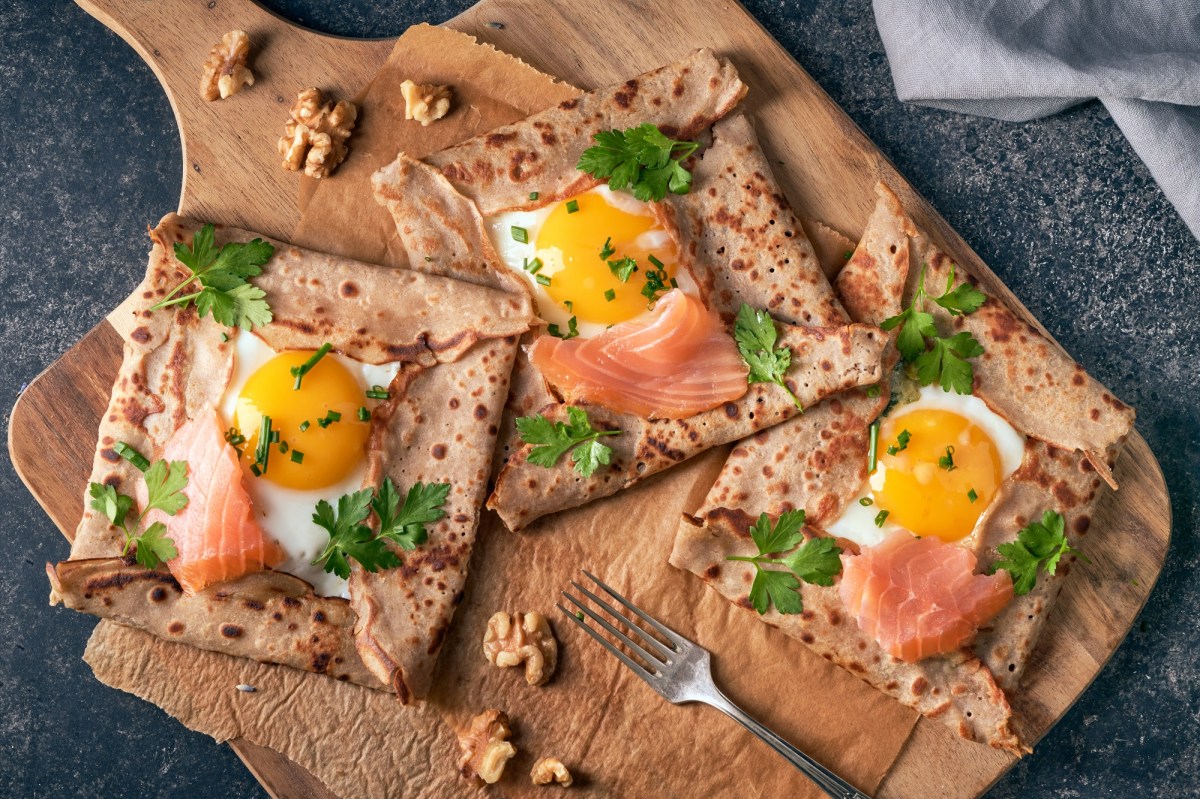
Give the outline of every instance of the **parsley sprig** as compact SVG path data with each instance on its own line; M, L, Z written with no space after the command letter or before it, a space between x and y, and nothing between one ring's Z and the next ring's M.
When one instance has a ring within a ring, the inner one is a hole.
M1061 558L1068 553L1076 555L1086 563L1090 563L1087 557L1071 546L1065 535L1065 519L1059 512L1045 510L1041 522L1033 521L1019 531L1017 541L997 545L997 551L1002 557L991 565L988 573L993 574L1002 568L1012 575L1015 595L1026 595L1035 586L1039 569L1053 576Z
M593 427L585 410L570 405L567 409L568 422L553 422L541 414L521 417L516 420L516 426L523 442L534 445L527 458L533 464L549 468L555 465L563 455L570 451L575 471L585 477L591 477L599 466L611 464L612 449L599 441L601 437L621 434L621 430L598 430Z
M739 310L734 327L734 337L743 360L749 368L748 383L770 382L782 387L800 411L804 410L799 400L786 383L784 378L791 362L791 350L787 347L775 347L778 337L774 321L768 313L743 304Z
M948 337L941 337L932 314L924 310L924 301L929 298L953 316L973 314L987 300L986 295L968 283L953 287L955 268L951 266L945 291L939 297L929 297L925 288L925 268L923 264L917 288L911 304L899 314L883 321L880 326L886 332L898 327L897 346L905 362L914 364L921 386L938 384L946 391L953 391L959 394L972 394L973 367L967 360L983 354L983 348L970 332L964 331Z
M338 498L336 511L326 499L319 500L312 521L327 531L330 539L325 548L312 563L344 579L350 576L350 559L357 561L364 570L372 573L401 565L402 558L387 545L389 541L408 551L428 540L426 525L445 517L444 505L450 488L449 483L427 484L419 482L410 487L402 506L399 491L389 476L377 493L370 487ZM375 533L366 522L373 510L379 521L379 533Z
M784 512L773 526L767 513L762 513L750 530L751 536L759 551L757 556L727 556L726 560L748 562L755 564L756 572L749 594L751 604L759 614L765 614L772 605L782 614L796 614L802 612L801 581L823 586L833 585L833 577L841 572L840 549L832 538L824 537L812 538L801 544L806 513L802 510ZM787 572L767 567L775 565L784 566ZM773 557L777 553L791 552L783 557Z
M691 187L693 175L680 164L699 148L698 142L672 140L651 123L644 124L621 131L616 130L602 131L593 135L594 145L583 152L577 164L577 169L598 178L607 178L610 190L621 190L630 187L634 196L643 202L663 200L668 191L675 194L687 194Z
M134 498L117 492L112 485L93 482L89 484L90 506L107 517L111 523L123 532L126 541L121 556L126 557L132 546L137 562L146 568L154 569L161 563L177 557L178 553L172 539L166 536L167 528L161 521L156 521L143 531L141 528L146 514L156 508L173 517L188 504L188 497L182 492L188 483L186 461L160 461L149 464L144 473L147 490L147 504L130 523L130 515L134 505Z
M232 242L215 247L213 224L207 224L194 234L191 248L179 242L174 245L174 253L177 260L189 269L190 275L149 310L155 310L194 301L200 317L209 314L220 324L249 330L269 323L273 318L263 290L247 282L248 278L261 274L261 268L274 253L274 245L257 238L249 242ZM182 290L199 283L199 291L176 297Z

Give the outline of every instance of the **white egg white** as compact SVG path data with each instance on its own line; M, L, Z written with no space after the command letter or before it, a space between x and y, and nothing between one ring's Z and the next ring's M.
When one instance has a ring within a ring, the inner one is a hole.
M919 409L950 411L970 420L985 431L996 447L1001 463L1001 482L1005 480L1021 465L1026 438L974 395L962 395L945 391L938 386L927 386L920 389L918 399L894 408L891 414L898 415ZM880 509L873 503L873 493L882 490L886 466L880 461L876 469L837 519L825 526L825 530L832 535L850 540L863 547L874 546L903 527L885 519L881 526L874 523ZM870 504L862 504L863 499L869 500Z
M336 506L338 497L361 489L366 471L366 457L339 483L312 490L298 490L280 486L264 478L256 478L244 470L244 481L264 531L280 544L287 557L276 569L310 582L318 595L348 597L348 581L311 564L329 542L328 532L311 521L317 502L324 499ZM247 380L277 353L253 333L240 329L234 339L235 363L233 375L223 394L218 410L225 425L231 427L238 397ZM324 356L337 359L357 378L364 391L375 385L387 387L398 372L399 364L371 365L334 353Z
M521 276L530 284L539 316L548 323L556 324L565 331L572 314L551 297L537 281L536 275L523 268L535 258L541 258L543 265L537 274L551 278L563 268L561 253L556 249L537 251L536 242L542 225L559 203L552 203L534 210L502 212L485 220L490 239L499 258L509 269ZM653 216L651 208L626 192L610 190L606 184L602 184L584 193L602 194L608 204L632 215ZM636 243L648 249L663 248L671 243L671 236L665 230L651 230L641 235ZM688 269L680 267L676 271L675 278L679 288L690 295L697 296L699 291ZM591 338L603 333L607 326L577 318L577 328L582 339ZM527 232L527 241L523 243L515 240L512 234L513 227L522 228Z

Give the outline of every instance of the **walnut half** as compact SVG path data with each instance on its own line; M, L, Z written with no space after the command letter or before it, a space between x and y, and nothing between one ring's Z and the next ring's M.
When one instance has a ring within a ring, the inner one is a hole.
M355 126L358 107L347 101L327 102L318 88L308 88L301 91L285 125L285 134L278 142L278 149L283 158L283 168L292 171L303 170L309 177L320 178L330 175L344 159L348 151L346 142Z
M203 99L210 102L226 98L237 93L245 86L254 85L254 75L246 65L249 54L249 38L245 31L233 30L223 36L221 40L212 47L200 80L200 94Z
M515 746L507 740L511 734L509 719L503 712L493 709L488 709L472 718L468 729L457 736L461 754L459 762L460 773L466 779L493 785L500 779L506 764L517 752Z
M450 87L430 84L417 84L410 80L404 80L400 87L405 103L405 120L417 120L422 126L426 126L445 116L449 111L451 100Z
M534 785L542 785L559 784L565 787L572 786L573 778L566 766L559 760L555 758L542 758L535 763L531 772L531 779Z
M546 619L538 612L510 614L498 611L489 621L483 641L484 654L489 662L500 667L512 667L525 663L525 680L531 685L541 685L548 681L556 668L558 651L558 645Z

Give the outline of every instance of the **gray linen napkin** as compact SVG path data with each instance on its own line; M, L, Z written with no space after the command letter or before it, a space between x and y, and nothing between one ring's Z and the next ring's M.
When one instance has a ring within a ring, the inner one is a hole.
M876 19L890 63L898 97L906 102L1010 121L1024 121L1052 114L1095 97L1100 99L1195 236L1200 240L1200 0L913 0L873 0Z

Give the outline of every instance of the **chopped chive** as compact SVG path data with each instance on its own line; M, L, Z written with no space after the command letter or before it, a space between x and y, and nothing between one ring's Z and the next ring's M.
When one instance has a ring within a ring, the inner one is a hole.
M852 257L853 253L854 252L850 250L846 250L843 255L844 260L848 260Z
M664 269L664 264L652 254L648 254L647 258L652 265L661 270Z
M599 254L600 260L606 260L615 253L615 249L611 245L611 237L607 237L605 242Z
M977 492L972 487L967 494L969 500L973 503L977 501L978 497Z
M539 196L539 192L535 191L529 194L528 197L529 201L534 201L538 200Z
M528 243L528 232L525 228L513 225L510 229L512 239L520 243Z
M863 496L865 497L860 498L859 503L861 506L866 507L873 505L873 500L871 497L867 497Z
M369 420L371 415L370 411L364 406L359 406L357 413L357 417L359 421L365 422Z
M897 441L897 445L892 445L887 448L887 453L893 456L906 449L911 439L911 434L906 428L898 434Z
M270 444L272 443L272 422L271 417L267 415L263 415L261 419L261 423L258 441L255 452L255 464L259 469L255 476L259 476L267 470L269 463Z
M538 274L535 279L538 284L545 286L551 286L551 280L550 276Z
M578 212L579 208L578 200L573 199L566 202L566 207L568 214L572 214Z
M113 447L114 452L132 464L140 471L144 472L149 468L150 464L149 460L133 447L119 440Z
M563 302L565 307L568 312L573 313L573 302L569 300Z
M290 460L293 462L299 464L303 463L304 457L304 453L300 451L296 450L291 450Z
M535 257L532 261L529 261L526 267L527 271L535 275L543 268L544 264L540 258Z
M876 398L880 396L881 391L881 387L877 384L867 387L865 392L867 397L872 398Z
M341 413L336 411L330 410L327 414L327 418L331 421L339 421L342 417Z
M614 289L610 289L605 291L604 296L606 301L610 302L614 301L616 297L616 293Z
M381 386L377 385L373 385L371 389L366 392L366 397L370 399L383 400L389 399L389 392Z
M870 425L869 430L870 439L869 443L868 460L868 469L869 473L873 473L877 465L877 455L880 424L877 420Z
M278 449L281 454L287 454L289 450L289 446L286 441L280 441L278 444Z
M574 614L579 621L584 621L584 614L580 611L578 611Z
M946 454L940 457L938 463L939 467L948 471L952 471L957 468L953 459L954 447L951 445L947 445L945 452Z
M673 288L679 288L678 283L676 279L672 277L670 280L670 283Z
M298 391L301 387L301 383L304 376L331 350L332 346L330 343L326 342L302 365L291 367L290 372L295 378L293 389Z
M889 510L881 510L876 516L874 520L875 525L881 528L889 515Z
M228 342L228 334L222 331L221 336L222 342Z
M276 430L272 430L270 436L269 443L280 443L280 433Z
M303 420L299 426L299 430L302 432L306 431L310 426L310 420Z
M257 477L261 477L263 473L257 464L252 464L250 468L253 475Z

